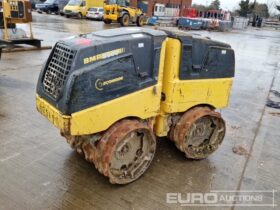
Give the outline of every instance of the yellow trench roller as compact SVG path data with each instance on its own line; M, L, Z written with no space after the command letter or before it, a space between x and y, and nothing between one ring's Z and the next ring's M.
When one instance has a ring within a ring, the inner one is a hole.
M179 150L185 153L186 157L196 159L206 158L215 151L223 141L225 134L225 123L220 114L214 110L228 106L235 65L234 51L227 44L199 37L178 35L156 30L141 28L127 28L125 29L114 29L87 34L57 43L46 64L43 68L38 81L36 101L38 111L57 127L66 138L68 143L89 161L103 174L108 177L111 183L124 184L129 183L137 179L147 170L154 156L156 143L155 136L162 137L166 136L173 141ZM85 59L102 54L100 59L90 62L84 62ZM120 53L114 54L110 53L119 49L123 49Z

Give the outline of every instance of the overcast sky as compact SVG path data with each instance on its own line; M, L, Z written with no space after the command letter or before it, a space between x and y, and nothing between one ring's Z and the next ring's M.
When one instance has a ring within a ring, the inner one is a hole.
M220 0L222 9L228 10L232 10L238 8L239 8L238 3L242 0ZM271 8L274 8L276 3L280 4L280 0L257 0L257 2L262 3L267 3L271 11L271 12L275 13L276 11L277 10ZM208 5L213 1L211 0L192 0L192 3L199 4ZM250 0L250 2L254 2L254 0Z

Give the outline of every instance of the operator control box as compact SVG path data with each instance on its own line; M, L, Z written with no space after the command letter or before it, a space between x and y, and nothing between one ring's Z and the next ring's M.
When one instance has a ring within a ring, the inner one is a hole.
M9 22L16 23L27 23L32 21L31 4L29 1L21 0L12 0L10 1L3 1L2 4L3 4L4 18L9 19Z

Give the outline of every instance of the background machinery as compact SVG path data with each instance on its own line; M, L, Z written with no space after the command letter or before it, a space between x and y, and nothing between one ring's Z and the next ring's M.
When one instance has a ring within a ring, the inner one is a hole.
M220 114L214 110L226 107L228 103L235 67L234 50L227 44L199 37L173 34L164 31L141 28L120 28L96 32L57 42L52 51L39 76L37 87L36 105L39 112L58 128L69 144L89 161L94 164L98 171L108 177L111 183L124 184L132 182L141 176L148 168L154 156L156 148L156 137L168 137L187 158L196 159L205 158L217 150L224 138L226 129L225 123Z
M0 4L0 45L2 48L6 48L11 51L13 48L19 44L25 44L34 46L38 49L42 49L41 44L41 40L34 38L32 30L31 21L32 23L31 2L24 0L3 0ZM29 37L22 28L17 28L16 24L24 23L29 25ZM51 47L44 47L44 49L48 49ZM25 48L21 48L22 51ZM31 49L33 48L29 48L29 50Z
M144 19L146 18L144 13L143 13L141 9L128 6L128 3L124 0L108 0L104 5L104 11L103 20L105 24L109 24L113 21L117 21L118 22L123 26L128 26L130 23L137 24L137 26L143 26L146 20Z
M63 9L63 13L67 18L72 17L76 17L81 18L86 17L86 15L89 9L95 7L102 7L103 5L103 0L69 0L65 7Z

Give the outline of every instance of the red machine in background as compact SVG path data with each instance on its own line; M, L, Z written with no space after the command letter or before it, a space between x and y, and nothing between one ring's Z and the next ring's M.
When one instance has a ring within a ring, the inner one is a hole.
M229 20L230 16L230 13L226 11L222 10L216 10L200 11L196 10L198 9L192 8L184 8L182 9L181 10L181 17L196 18L205 18L214 19L225 20Z
M181 11L181 16L186 17L194 18L198 16L198 11L194 8L183 8Z

